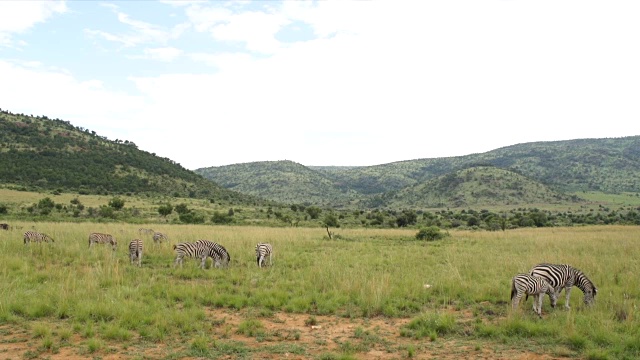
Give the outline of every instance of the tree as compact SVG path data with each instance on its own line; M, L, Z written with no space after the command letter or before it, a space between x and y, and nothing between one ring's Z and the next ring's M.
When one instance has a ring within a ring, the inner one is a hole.
M125 203L126 202L122 199L118 197L114 197L109 201L108 205L115 210L120 210L124 207Z
M188 207L185 203L182 203L175 206L175 210L178 214L183 215L181 214L186 214L190 212L190 208L189 210Z
M305 211L308 213L311 219L317 219L322 211L321 209L315 206L309 206L311 207L307 207Z
M338 227L340 226L337 218L334 213L328 213L330 214L326 214L323 220L323 224L327 227Z
M158 212L161 216L165 217L169 215L173 212L173 206L170 204L169 203L159 206L158 211Z

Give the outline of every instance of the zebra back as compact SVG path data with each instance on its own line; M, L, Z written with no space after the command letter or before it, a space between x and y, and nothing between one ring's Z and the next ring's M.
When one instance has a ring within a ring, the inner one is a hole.
M551 295L555 295L554 289L544 278L527 274L522 273L516 275L512 278L512 282L511 299L512 299L516 296L522 296L523 294L530 295L534 295L544 293Z
M138 266L141 266L141 261L143 250L143 241L140 239L133 239L129 244L129 252L131 263L133 263L135 259L136 260L138 261Z
M144 228L140 228L139 230L139 234L153 234L154 232L154 230L152 229Z
M113 236L109 234L97 233L91 233L89 236L89 247L90 247L94 244L111 244L114 250L116 250L115 249L117 245L117 241Z
M41 241L47 242L49 241L54 242L54 239L43 233L41 233L33 231L26 231L24 234L24 244L26 244L30 242L43 242Z
M580 289L584 294L584 302L587 304L592 304L597 293L597 289L593 283L582 271L567 264L553 264L543 263L535 266L531 269L530 274L536 276L542 277L550 283L558 293L559 293L562 288L569 288L574 285Z
M196 243L200 243L205 245L209 249L208 256L212 258L217 264L221 263L225 266L229 265L231 260L230 255L226 249L221 245L215 242L208 240L197 240Z
M197 258L201 259L201 263L200 267L203 268L207 258L209 255L209 248L202 243L190 243L187 242L183 243L175 244L172 248L176 251L177 255L174 266L178 264L178 263L182 264L182 260L186 255L186 257Z
M268 255L271 262L271 257L273 253L273 249L271 244L267 243L258 243L255 248L257 265L261 268L266 256L267 258Z

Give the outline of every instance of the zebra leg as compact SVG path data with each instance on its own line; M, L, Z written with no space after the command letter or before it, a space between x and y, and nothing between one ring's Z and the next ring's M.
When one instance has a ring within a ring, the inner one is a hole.
M205 257L201 257L201 262L200 267L201 269L205 269L206 262L207 256L203 256Z
M179 254L176 258L175 262L174 263L174 267L176 267L179 263L182 268L182 258Z
M517 309L518 306L522 295L521 293L517 293L512 299L512 307L514 310Z
M272 265L272 261L273 253L270 253L269 256L269 263L271 267Z
M141 267L142 255L143 254L141 250L138 255L138 266Z
M565 309L569 310L570 308L570 299L571 287L567 287L565 290Z
M534 300L534 303L537 302L538 309L536 311L539 317L542 317L541 312L542 308L542 304L544 296L544 293L539 293L541 294L537 294Z

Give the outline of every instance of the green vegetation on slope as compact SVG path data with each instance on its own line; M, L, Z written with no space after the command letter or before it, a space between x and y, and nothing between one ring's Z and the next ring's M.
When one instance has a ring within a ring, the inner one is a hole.
M521 144L503 148L481 154L444 158L411 160L366 167L307 167L287 161L290 167L295 166L296 178L285 186L275 186L277 178L282 176L283 162L261 162L199 169L195 171L221 184L239 191L286 203L301 203L324 204L319 201L328 199L333 206L388 207L400 209L421 204L426 207L458 207L472 205L563 203L568 204L576 200L575 193L589 191L615 194L628 193L640 193L640 136L611 139L589 139ZM491 167L510 172L512 176L496 175L501 181L487 181L459 175L462 170L480 167ZM322 179L321 192L315 192L313 179ZM457 187L442 186L452 180L456 181ZM256 176L267 180L257 181Z
M170 159L157 157L153 154L140 150L133 142L119 140L111 141L87 129L78 128L65 121L15 114L0 110L0 183L11 184L32 189L58 189L62 191L75 191L86 194L110 194L141 193L200 198L209 198L240 202L257 201L249 197L223 188L184 168Z

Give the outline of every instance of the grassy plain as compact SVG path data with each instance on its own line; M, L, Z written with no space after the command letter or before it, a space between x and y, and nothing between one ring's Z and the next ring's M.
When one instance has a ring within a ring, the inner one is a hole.
M154 224L146 226L168 234L170 243L154 244L149 235L138 235L139 225L114 223L12 222L14 230L0 232L0 303L0 358L185 358L272 358L333 359L461 357L494 358L548 358L631 359L640 357L639 286L640 256L639 227L624 226L524 229L502 232L454 231L444 240L433 242L415 241L415 229L337 229L337 240L327 240L324 228L281 228ZM510 278L540 262L568 263L583 270L598 287L595 307L583 308L581 290L574 288L571 298L572 310L552 309L545 298L542 320L531 311L531 299L514 313L509 307ZM209 239L225 245L232 257L230 269L198 269L198 261L188 259L182 268L174 268L171 243ZM256 267L254 249L256 242L270 242L274 245L274 265L263 270ZM88 234L94 231L112 233L120 243L115 253L107 246L88 247ZM145 240L145 250L141 269L128 263L127 244L133 237ZM22 232L32 228L54 237L54 244L23 244ZM342 325L342 333L330 331Z

